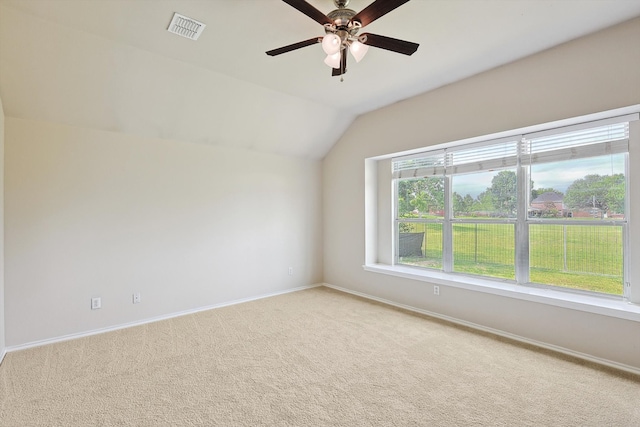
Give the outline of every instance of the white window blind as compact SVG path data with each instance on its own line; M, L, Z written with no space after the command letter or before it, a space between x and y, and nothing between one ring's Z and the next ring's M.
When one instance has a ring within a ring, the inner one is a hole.
M629 121L639 120L639 113L592 122L499 139L429 151L392 159L393 179L418 178L445 174L450 175L470 173L477 171L502 169L516 167L519 155L523 165L530 165L536 163L551 162L629 152Z
M485 170L498 169L502 169L516 166L517 162L517 153L519 138L512 138L488 141L480 143L466 145L449 149L446 154L447 162L447 174L461 174Z
M445 150L435 150L430 152L422 153L416 155L399 158L392 161L393 169L393 178L405 179L410 178L418 178L444 174L445 158Z
M456 147L393 159L393 178L416 178L447 174L463 174L483 170L513 167L517 164L517 151L520 138L512 137L506 139L492 140L471 144L467 144Z
M562 129L554 131L548 131L524 136L522 150L522 164L531 164L575 159L628 152L629 140L629 122L622 122L586 128L572 129Z

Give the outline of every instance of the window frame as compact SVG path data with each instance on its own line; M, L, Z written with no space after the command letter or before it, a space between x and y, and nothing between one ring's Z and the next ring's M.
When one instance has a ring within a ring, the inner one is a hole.
M443 144L406 156L392 158L392 166L398 161L423 157L429 157L444 150L446 154L447 148L460 149L472 146L485 146L516 138L519 142L515 169L512 164L501 168L479 168L478 171L516 169L517 209L516 218L492 218L479 220L455 218L453 210L453 191L452 178L456 173L448 174L445 166L442 176L444 180L444 215L443 219L400 218L398 208L398 182L411 177L398 177L396 172L392 170L392 216L393 266L399 266L403 268L433 271L458 280L483 280L496 281L524 287L538 288L556 291L628 301L630 296L629 269L629 221L630 191L629 158L628 149L624 153L625 187L625 220L584 220L577 224L573 219L550 219L530 218L527 213L530 202L530 183L532 162L522 162L527 154L523 152L524 142L535 136L550 133L562 134L577 129L588 129L613 123L638 121L638 113L636 113L608 117L594 121L577 122L568 126L543 128L530 133L515 133L505 138L486 139L477 141L472 144L462 142L458 143ZM622 275L623 286L621 295L617 295L553 285L530 282L530 266L529 227L536 224L547 224L573 226L580 225L614 226L621 227L623 256ZM488 224L511 224L514 228L514 259L515 279L511 280L454 271L453 248L453 225L457 223ZM442 224L443 241L442 246L442 270L432 269L404 264L399 261L399 223L416 223L420 224L437 223ZM586 155L586 157L597 157L598 155ZM631 138L627 137L627 147ZM556 161L566 160L559 157Z

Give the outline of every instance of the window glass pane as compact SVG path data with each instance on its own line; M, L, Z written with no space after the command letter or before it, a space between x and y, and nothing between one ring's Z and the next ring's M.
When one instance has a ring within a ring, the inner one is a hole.
M425 178L398 180L398 195L397 200L398 218L442 218L444 214L444 179L441 177L427 177Z
M455 272L465 273L511 279L515 279L515 241L514 234L515 226L511 224L465 223L453 225L453 248L454 268Z
M477 173L452 176L453 206L454 218L472 218L479 219L502 218L515 218L517 213L517 186L515 169L509 169L498 171L485 171Z
M528 217L549 218L556 218L561 217L579 219L612 219L623 220L625 208L625 154L611 155L532 165L531 170L532 189Z
M622 226L574 225L530 224L529 228L530 260L530 282L599 292L617 295L623 295L623 249Z
M442 231L443 227L441 223L422 223L398 222L398 234L397 255L398 263L428 268L442 269Z

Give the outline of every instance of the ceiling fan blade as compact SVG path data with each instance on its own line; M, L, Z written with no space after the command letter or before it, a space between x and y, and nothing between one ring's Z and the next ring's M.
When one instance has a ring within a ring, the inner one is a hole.
M296 9L309 17L322 25L334 23L325 14L321 12L311 5L304 0L283 0L283 1Z
M341 52L341 64L339 69L332 69L332 76L339 76L343 74L346 74L347 70L347 51L348 50L344 49Z
M271 50L265 53L270 56L274 56L289 52L298 49L322 42L322 38L316 37L311 39L310 39L279 48Z
M367 45L387 50L407 55L411 55L417 51L419 44L384 36L368 33L366 33L361 36L366 36L366 41L362 42Z
M376 0L354 16L351 20L354 21L359 21L363 27L367 25L398 7L409 1L410 0Z

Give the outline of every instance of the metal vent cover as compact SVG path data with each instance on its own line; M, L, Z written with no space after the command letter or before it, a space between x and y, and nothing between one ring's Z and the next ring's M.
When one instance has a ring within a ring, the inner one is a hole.
M193 40L197 40L206 26L204 23L197 21L193 19L177 13L174 13L173 17L167 29L170 32L189 39Z

